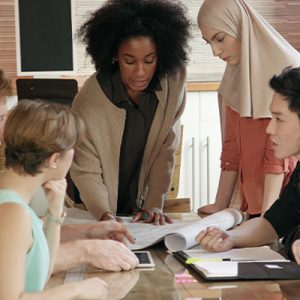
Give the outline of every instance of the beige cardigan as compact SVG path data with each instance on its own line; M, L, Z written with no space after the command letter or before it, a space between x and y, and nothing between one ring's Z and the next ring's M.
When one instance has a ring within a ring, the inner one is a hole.
M82 143L75 150L74 161L71 168L71 176L80 193L81 198L88 210L99 220L105 212L116 213L117 208L119 167L120 150L125 122L126 114L125 110L117 107L106 97L98 83L95 73L88 79L75 97L72 109L78 113L86 123L87 131ZM175 75L163 78L160 83L162 89L156 92L158 104L151 128L147 140L140 172L138 188L138 199L144 198L143 208L157 207L162 209L164 197L169 188L174 162L174 153L178 144L179 118L183 111L185 103L185 84L186 74L183 70Z

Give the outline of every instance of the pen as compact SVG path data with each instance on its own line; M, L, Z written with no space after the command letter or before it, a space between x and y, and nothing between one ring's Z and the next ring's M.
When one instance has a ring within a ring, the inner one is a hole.
M186 264L192 264L196 262L217 262L228 261L232 261L232 259L228 258L189 258L186 260Z

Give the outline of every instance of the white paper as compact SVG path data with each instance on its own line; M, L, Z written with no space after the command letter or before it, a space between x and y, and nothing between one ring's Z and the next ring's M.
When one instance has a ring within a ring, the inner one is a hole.
M164 239L166 247L171 251L176 251L188 249L196 245L195 238L197 234L208 226L215 226L224 230L226 230L242 222L243 216L239 210L231 208L229 208L204 218L199 217L199 221L189 221L175 220L173 224L160 225L154 226L153 224L137 223L130 223L127 218L124 221L135 238L137 243L134 245L129 245L129 249L136 250L146 248Z
M230 229L236 225L241 223L243 219L243 215L239 210L231 208L226 209L206 217L198 221L194 222L188 226L183 227L170 232L165 238L165 244L167 248L171 251L176 251L188 249L196 245L195 238L199 232L209 226L214 226L224 230Z
M128 244L128 247L133 250L138 250L146 248L164 239L166 247L171 251L175 251L188 249L196 245L195 238L197 234L208 226L215 226L224 230L226 230L242 222L243 216L239 210L231 208L229 208L204 218L199 217L199 221L191 221L177 220L175 219L173 224L155 225L141 222L135 223L131 223L132 217L122 217L123 221L137 242L134 244ZM89 223L96 222L95 218L90 213L74 208L72 208L67 210L67 216L65 219L65 224L70 223Z
M173 224L158 225L148 224L142 222L136 223L131 223L126 220L124 222L135 239L135 244L128 244L128 247L132 250L138 250L143 249L155 244L164 239L166 235L173 231L178 229L178 230L184 226L190 225L194 221L190 221L174 220Z
M183 251L189 256L194 258L207 259L214 258L212 259L218 258L222 258L222 259L226 258L231 259L237 261L287 261L284 257L277 252L273 250L268 246L263 246L259 247L235 248L227 251L214 253L212 252L207 252L206 250L202 249L193 250L193 249Z
M204 274L208 277L212 278L215 277L234 277L238 275L238 263L236 262L199 262L194 264L194 266L198 268Z

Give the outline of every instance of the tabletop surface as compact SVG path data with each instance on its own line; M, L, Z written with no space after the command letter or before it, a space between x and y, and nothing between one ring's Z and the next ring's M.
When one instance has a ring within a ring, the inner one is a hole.
M155 263L155 268L143 269L137 269L129 271L119 272L112 272L100 271L89 266L86 266L86 270L81 276L87 278L96 276L107 282L109 287L107 300L122 299L139 300L143 299L148 300L177 300L181 299L188 300L198 300L211 299L215 300L236 299L248 300L252 299L273 300L286 299L291 300L300 299L300 281L295 280L269 281L228 281L210 282L206 281L196 274L188 270L179 262L172 255L168 254L164 244L161 242L149 248ZM64 282L66 274L62 272L52 276L47 284L47 288L59 285Z
M117 272L105 272L97 270L88 266L84 274L84 278L87 278L96 276L107 282L109 286L108 300L121 299L139 300L142 299L153 300L172 299L176 300L183 299L187 300L222 299L243 299L241 300L259 299L266 300L287 299L291 300L300 299L300 281L295 280L275 281L252 281L208 282L204 280L191 271L189 271L178 261L166 252L165 246L161 243L153 246L150 250L155 263L155 268L145 269L136 269L131 271ZM53 287L64 283L65 273L58 273L51 277L46 287Z

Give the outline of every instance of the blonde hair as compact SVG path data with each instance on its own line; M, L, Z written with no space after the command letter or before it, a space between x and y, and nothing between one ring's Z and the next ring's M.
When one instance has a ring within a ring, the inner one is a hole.
M8 168L10 167L19 173L26 173L33 176L41 172L41 168L46 160L54 153L63 153L73 148L79 141L84 129L84 124L77 114L71 111L69 107L61 104L47 102L39 100L23 100L11 111L6 122L4 130L4 142L6 146L5 150L6 162L5 166Z
M0 70L0 97L5 96L11 96L13 93L13 89L11 80L6 76L5 72L1 69Z

